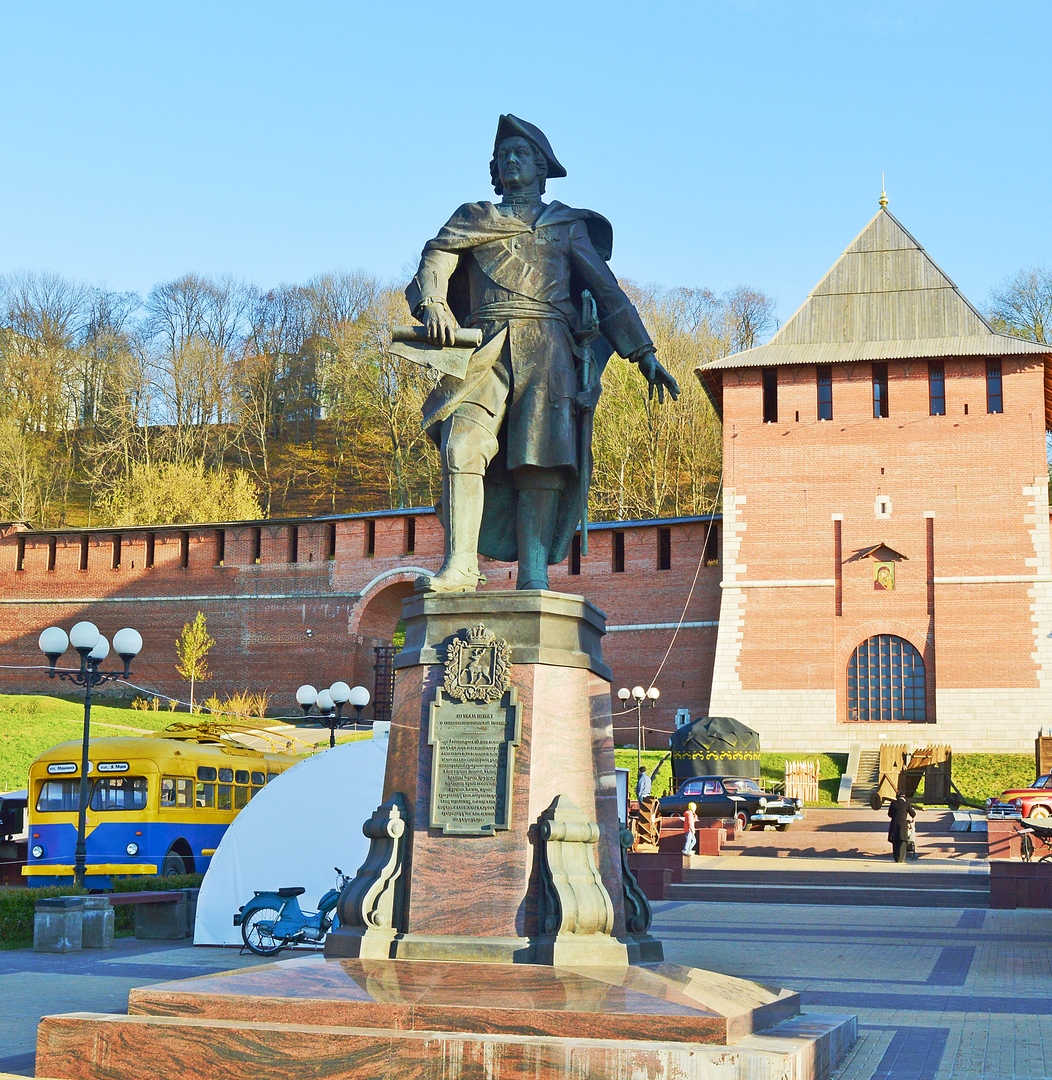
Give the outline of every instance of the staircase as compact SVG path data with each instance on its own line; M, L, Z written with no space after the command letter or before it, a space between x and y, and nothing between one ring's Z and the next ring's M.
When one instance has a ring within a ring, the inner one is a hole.
M746 903L900 906L946 908L987 908L990 900L989 873L985 863L971 870L955 869L927 869L915 863L889 866L881 870L860 870L835 867L833 859L818 867L818 860L807 860L814 865L806 868L723 868L683 870L683 884L671 884L667 900ZM798 865L805 860L791 860Z
M880 754L879 750L864 750L860 753L858 771L853 783L851 793L851 805L868 807L871 794L877 789L879 782L879 766Z

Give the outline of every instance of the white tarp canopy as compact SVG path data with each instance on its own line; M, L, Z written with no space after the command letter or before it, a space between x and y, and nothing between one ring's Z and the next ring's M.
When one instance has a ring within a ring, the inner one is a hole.
M352 876L367 856L369 843L360 829L381 801L388 742L378 731L375 739L342 744L310 757L275 778L249 802L226 831L208 869L199 894L194 935L194 945L242 945L241 931L233 925L233 915L259 890L273 890L287 886L303 886L307 891L298 899L305 910L316 910L317 900L336 883L335 865Z

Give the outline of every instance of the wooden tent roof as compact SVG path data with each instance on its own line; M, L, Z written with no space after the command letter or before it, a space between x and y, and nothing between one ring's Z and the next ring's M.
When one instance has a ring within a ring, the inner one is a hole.
M715 373L731 368L945 357L983 356L996 357L1024 353L1045 355L1046 426L1052 427L1052 374L1049 367L1052 347L995 332L900 222L883 205L796 311L766 345L735 353L695 369L718 408L722 380Z

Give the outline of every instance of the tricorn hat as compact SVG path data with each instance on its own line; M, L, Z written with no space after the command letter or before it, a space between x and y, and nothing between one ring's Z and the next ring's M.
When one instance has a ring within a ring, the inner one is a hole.
M546 159L548 168L547 177L552 178L565 177L568 173L556 158L548 140L539 128L511 114L504 114L500 116L494 143L494 157L501 141L506 138L518 135L533 143L541 152Z

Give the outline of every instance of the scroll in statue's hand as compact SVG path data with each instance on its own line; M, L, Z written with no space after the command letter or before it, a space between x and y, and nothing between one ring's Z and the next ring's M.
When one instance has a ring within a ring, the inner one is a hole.
M440 346L452 346L455 342L458 323L445 303L440 300L425 302L423 318L428 338L432 344Z
M649 395L652 399L656 389L659 403L663 403L666 389L674 402L678 398L680 391L678 383L672 375L659 363L653 350L648 348L635 357L641 373L649 385Z

